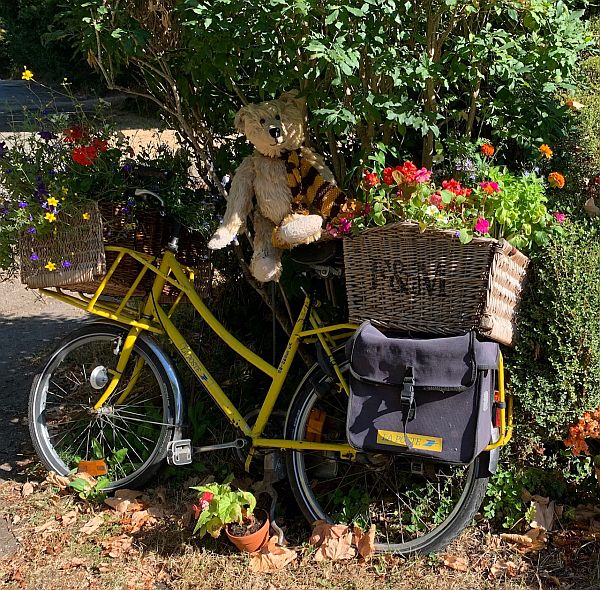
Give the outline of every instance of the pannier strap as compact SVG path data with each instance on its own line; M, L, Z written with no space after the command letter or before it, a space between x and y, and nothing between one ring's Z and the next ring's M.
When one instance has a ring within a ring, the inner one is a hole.
M414 419L416 414L415 393L415 381L413 373L413 368L407 365L401 393L401 408L404 419L404 423L406 426L406 422Z

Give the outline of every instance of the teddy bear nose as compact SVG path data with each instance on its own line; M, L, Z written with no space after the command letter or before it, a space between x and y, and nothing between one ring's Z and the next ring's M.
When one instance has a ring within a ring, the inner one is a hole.
M281 129L278 127L271 127L269 130L269 134L275 139L279 138L281 135Z

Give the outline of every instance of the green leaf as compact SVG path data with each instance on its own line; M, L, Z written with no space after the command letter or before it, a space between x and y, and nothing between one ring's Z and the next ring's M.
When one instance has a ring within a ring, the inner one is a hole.
M470 231L465 229L461 229L459 233L459 240L462 244L466 244L473 240L473 233Z

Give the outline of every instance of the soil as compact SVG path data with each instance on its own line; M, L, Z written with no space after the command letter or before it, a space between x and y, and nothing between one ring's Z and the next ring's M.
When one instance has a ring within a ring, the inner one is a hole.
M238 537L247 536L259 530L263 526L267 519L266 513L262 511L258 511L254 513L253 523L249 525L236 523L232 523L228 525L228 530L231 535Z

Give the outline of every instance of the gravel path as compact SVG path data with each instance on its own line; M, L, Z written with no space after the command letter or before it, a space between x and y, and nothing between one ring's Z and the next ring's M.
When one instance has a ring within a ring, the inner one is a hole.
M30 445L26 419L28 395L33 377L42 364L44 357L65 336L80 325L85 318L90 316L79 309L69 306L49 297L43 297L36 291L28 290L18 281L0 282L0 373L2 377L0 392L0 465L7 463L12 466L28 452ZM3 475L8 477L8 472L0 471L0 482Z

